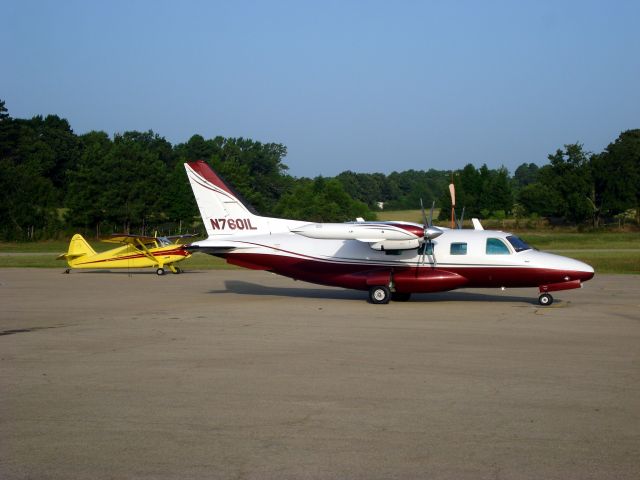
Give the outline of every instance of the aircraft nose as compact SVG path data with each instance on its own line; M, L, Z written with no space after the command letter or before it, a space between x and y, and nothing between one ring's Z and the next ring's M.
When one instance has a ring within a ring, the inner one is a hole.
M577 275L582 282L590 280L594 277L595 272L593 267L583 262L576 261L577 265L576 272L579 274Z

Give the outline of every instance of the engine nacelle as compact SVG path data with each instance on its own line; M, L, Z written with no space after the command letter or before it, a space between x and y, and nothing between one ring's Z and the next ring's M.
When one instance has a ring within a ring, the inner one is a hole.
M417 249L420 245L420 239L412 239L408 240L388 240L374 243L370 244L370 247L375 250L382 251L398 250L402 250Z

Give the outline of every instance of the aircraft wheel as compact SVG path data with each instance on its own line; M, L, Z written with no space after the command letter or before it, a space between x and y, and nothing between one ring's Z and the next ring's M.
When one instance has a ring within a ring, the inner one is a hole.
M64 274L70 274L70 269L66 269L64 272Z
M392 293L391 294L391 298L393 301L404 302L408 301L411 297L411 293L398 292L394 292Z
M540 305L544 306L548 306L552 304L553 302L553 296L547 293L545 293L540 295L538 301Z
M161 267L156 270L156 274L160 276L165 274L165 272L164 268Z
M389 288L386 286L375 286L370 288L369 293L369 298L371 303L376 304L386 304L389 302L391 294Z
M183 272L179 267L175 267L175 272L173 273L178 274L179 274Z

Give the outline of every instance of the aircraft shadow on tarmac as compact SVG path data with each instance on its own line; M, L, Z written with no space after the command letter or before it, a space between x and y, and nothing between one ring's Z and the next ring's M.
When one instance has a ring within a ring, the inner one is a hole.
M244 281L228 280L225 284L226 290L210 290L210 294L225 293L232 293L240 295L275 296L298 298L354 300L361 301L367 297L366 292L342 289L318 288L273 287ZM497 295L489 293L485 294L472 292L458 291L424 294L414 294L410 301L431 302L444 302L448 301L465 302L495 302L512 303L516 302L537 305L537 298L525 296Z
M69 273L73 275L83 274L81 275L90 274L100 274L123 275L152 275L157 276L155 270L145 269L134 269L130 270L124 269L117 269L112 270L105 269L101 270L73 270ZM189 270L187 271L183 270L179 275L190 274L197 274L206 273L206 271L194 270ZM169 277L175 275L172 272L168 271L162 276ZM64 271L60 273L65 273Z

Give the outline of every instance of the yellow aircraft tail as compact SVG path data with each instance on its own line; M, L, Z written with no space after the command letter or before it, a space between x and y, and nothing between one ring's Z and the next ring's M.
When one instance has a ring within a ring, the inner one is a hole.
M83 236L79 234L75 234L72 238L69 244L68 252L57 257L59 259L64 259L68 262L71 267L75 260L79 258L79 257L96 255L95 251L83 237Z

